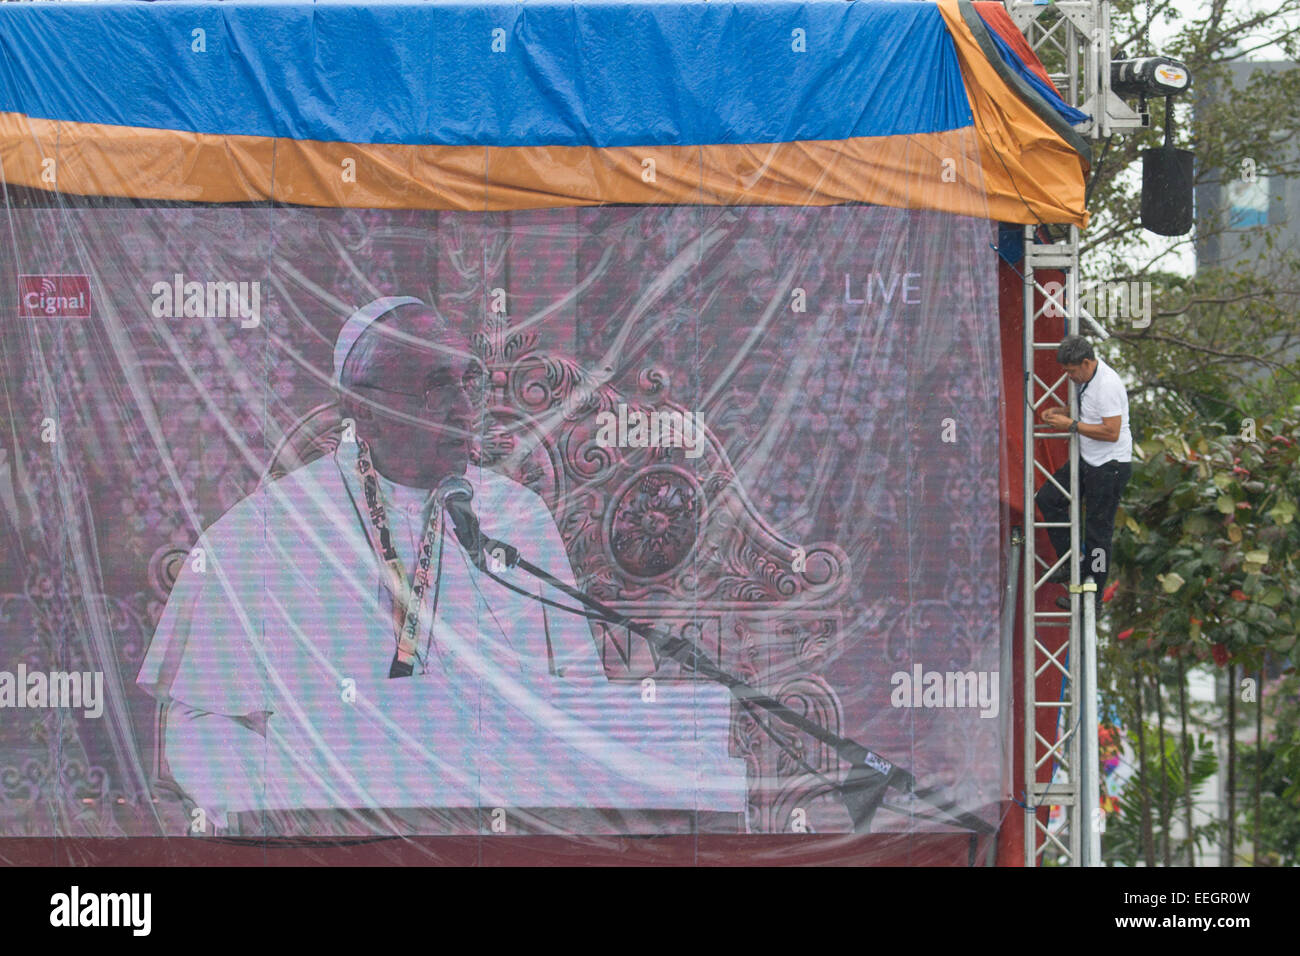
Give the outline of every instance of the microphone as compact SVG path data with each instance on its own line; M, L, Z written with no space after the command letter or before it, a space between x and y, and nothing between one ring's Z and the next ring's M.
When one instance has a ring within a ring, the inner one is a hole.
M489 569L489 562L518 568L564 593L599 614L600 618L644 637L658 651L677 660L705 678L726 687L747 710L755 705L825 744L851 765L843 783L835 787L850 815L855 833L870 832L871 820L882 805L890 787L900 789L926 801L960 827L985 836L997 832L989 824L967 812L954 801L935 796L936 787L918 791L911 773L849 738L839 735L775 698L766 695L712 661L706 652L687 637L674 637L647 624L640 623L520 557L518 550L504 543L484 536L472 507L473 487L464 477L454 476L443 479L434 492L451 519L458 539L478 569L491 575L497 568ZM568 608L523 591L531 599L590 617L580 610ZM769 737L779 741L771 727L757 721ZM509 582L499 581L504 586L515 589Z
M500 566L513 567L519 559L519 553L517 549L503 542L484 536L471 505L474 491L469 481L459 476L450 476L439 483L435 491L436 497L451 519L456 537L468 553L473 564L480 570L487 571L491 562L493 571L499 570Z
M474 495L473 487L469 481L462 476L447 476L442 479L435 488L433 494L440 504L445 507L448 499L457 498L462 499L466 502L470 501Z

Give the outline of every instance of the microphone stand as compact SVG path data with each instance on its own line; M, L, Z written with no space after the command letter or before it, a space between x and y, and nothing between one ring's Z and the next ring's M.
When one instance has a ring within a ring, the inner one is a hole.
M699 646L687 638L673 636L636 621L571 586L520 556L517 548L483 535L467 502L448 500L446 504L459 538L477 568L506 587L514 587L492 572L485 552L506 567L516 567L564 593L596 613L606 622L624 627L646 639L656 651L683 664L687 668L728 688L736 699L761 708L833 749L850 767L837 789L849 814L855 834L870 832L871 822L891 787L924 801L948 817L953 824L979 835L993 835L995 828L973 814L935 796L936 788L917 790L914 775L853 740L834 733L772 697L762 693L710 661Z

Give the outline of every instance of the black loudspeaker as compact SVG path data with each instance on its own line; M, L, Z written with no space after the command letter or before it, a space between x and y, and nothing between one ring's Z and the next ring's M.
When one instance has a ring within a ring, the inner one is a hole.
M1159 235L1171 237L1185 235L1191 230L1193 222L1193 151L1158 147L1143 151L1143 182L1141 198L1141 224L1143 228Z

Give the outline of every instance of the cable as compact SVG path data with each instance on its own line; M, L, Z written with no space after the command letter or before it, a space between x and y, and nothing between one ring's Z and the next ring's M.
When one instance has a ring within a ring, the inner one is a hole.
M741 700L741 704L751 716L777 745L782 750L804 769L827 785L837 790L842 786L811 765L796 752L782 741L772 728L759 715L755 710L756 705L749 701Z
M604 623L619 624L620 622L605 615L589 612L580 608L568 606L523 589L503 579L484 566L481 570L490 578L510 590L552 607L592 620Z
M848 783L847 779L840 783L834 782L821 771L813 767L796 753L792 751L768 723L757 716L753 709L759 704L736 693L736 687L746 685L712 665L704 669L698 665L686 665L712 679L716 679L725 686L732 690L734 699L738 700L754 718L761 730L784 752L803 768L836 791L843 793ZM944 801L936 807L940 812L948 815L948 825L955 825L976 833L983 832L990 833L995 831L972 814L961 811L959 807L954 811L952 801ZM669 638L669 640L676 641L682 646L690 647L694 652L691 659L707 662L707 657L700 648L686 638ZM920 799L928 799L942 788L931 787L920 790L910 789L907 792ZM621 621L602 615L599 620L615 624L626 624L626 621ZM522 594L540 601L546 600L526 591L512 588ZM904 772L911 788L915 784L910 773ZM590 616L582 612L576 612L585 618ZM965 817L974 822L964 822L961 817ZM562 605L546 602L566 610ZM495 580L501 580L484 569ZM760 695L771 699L769 695ZM854 745L864 750L860 745ZM509 586L507 582L500 582Z

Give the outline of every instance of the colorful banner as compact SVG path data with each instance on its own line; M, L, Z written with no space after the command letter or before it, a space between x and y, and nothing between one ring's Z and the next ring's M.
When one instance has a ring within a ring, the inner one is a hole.
M64 7L54 4L0 5L0 164L8 184L64 194L210 203L270 201L313 206L500 210L614 203L819 205L865 202L1023 223L1087 223L1083 186L1091 148L1070 126L1085 118L1056 95L1033 54L1005 42L1006 19L964 1L820 3L371 4L130 3ZM76 69L68 69L67 50L76 50Z

